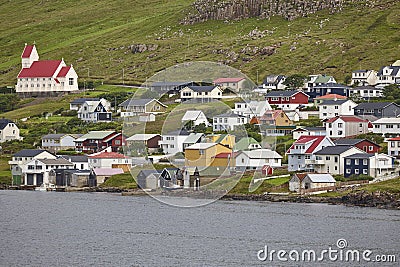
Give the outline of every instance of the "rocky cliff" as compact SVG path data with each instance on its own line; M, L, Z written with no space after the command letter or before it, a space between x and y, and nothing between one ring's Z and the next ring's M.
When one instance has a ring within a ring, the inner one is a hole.
M304 0L196 0L193 4L193 11L189 13L187 17L181 22L184 24L192 24L209 20L238 20L246 18L257 17L264 19L267 19L273 16L281 16L288 20L292 20L300 17L304 17L321 10L328 10L332 13L340 12L345 2L354 2L354 0L318 0L314 1Z

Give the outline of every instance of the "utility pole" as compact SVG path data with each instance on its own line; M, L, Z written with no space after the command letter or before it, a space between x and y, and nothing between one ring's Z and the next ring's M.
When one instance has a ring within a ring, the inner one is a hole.
M124 86L124 68L122 68L122 82Z

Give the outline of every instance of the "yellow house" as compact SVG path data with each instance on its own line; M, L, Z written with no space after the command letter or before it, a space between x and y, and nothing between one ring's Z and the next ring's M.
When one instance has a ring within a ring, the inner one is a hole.
M217 143L228 147L232 149L235 145L235 136L230 134L210 134L212 135L207 135L206 138L207 142L212 143Z
M259 123L268 125L283 126L289 126L293 125L293 123L289 118L284 111L280 110L272 110L270 111L266 111L263 116L259 118Z
M213 159L212 163L211 161L211 166L214 167L221 167L225 168L228 167L231 169L235 167L236 165L236 160L235 158L238 153L232 151L230 152L225 152L217 154Z
M190 146L185 149L185 167L206 167L213 166L213 162L216 156L222 153L232 153L231 149L227 147L217 143L197 143Z

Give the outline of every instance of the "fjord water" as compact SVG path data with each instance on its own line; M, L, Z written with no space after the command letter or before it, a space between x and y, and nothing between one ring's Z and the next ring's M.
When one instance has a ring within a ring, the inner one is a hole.
M331 247L336 248L336 241L341 238L347 239L349 249L371 250L376 254L396 254L399 262L399 249L400 211L315 204L276 203L239 201L219 201L199 208L179 208L166 205L146 196L138 197L122 197L118 195L99 193L70 193L14 191L0 191L0 266L7 266L304 266L304 263L259 261L256 253L267 245L269 249L299 250L312 249L319 251ZM363 266L353 263L332 263L324 261L309 266ZM392 263L379 266L396 266ZM371 263L366 266L377 266Z

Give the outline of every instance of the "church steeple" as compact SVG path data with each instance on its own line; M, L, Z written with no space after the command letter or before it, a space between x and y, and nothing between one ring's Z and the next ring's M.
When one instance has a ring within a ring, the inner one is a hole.
M39 60L39 56L37 52L35 44L33 45L28 45L25 43L24 51L23 52L21 56L22 62L22 68L30 68L30 67L34 61L38 61Z

